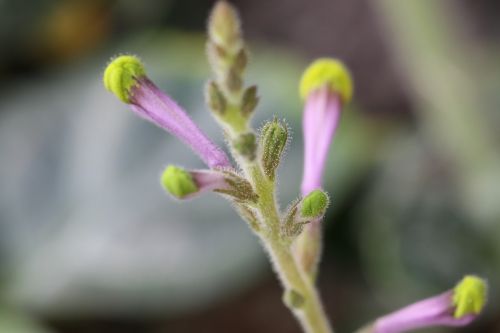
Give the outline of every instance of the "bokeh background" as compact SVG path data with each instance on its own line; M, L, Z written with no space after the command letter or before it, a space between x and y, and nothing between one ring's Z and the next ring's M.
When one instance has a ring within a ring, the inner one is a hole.
M176 203L161 191L157 178L167 162L194 168L203 166L187 149L157 128L138 119L102 87L101 74L111 56L122 53L140 54L147 66L150 77L182 104L209 135L221 144L224 140L204 105L202 89L210 73L204 54L204 27L212 1L192 0L73 0L0 0L0 333L299 332L298 326L281 302L281 290L255 237L222 199L212 194L186 203ZM339 332L350 332L374 318L411 302L450 289L464 274L476 273L490 281L489 305L479 321L461 330L438 328L425 332L500 332L499 286L500 267L500 3L493 0L408 0L233 0L241 13L252 56L247 83L258 83L262 101L254 122L256 126L274 115L285 117L295 135L279 173L282 206L297 196L301 172L302 141L300 127L301 103L297 95L298 78L309 61L320 56L340 57L352 71L356 85L355 101L345 111L328 163L324 184L334 201L324 223L326 244L319 283L328 313Z

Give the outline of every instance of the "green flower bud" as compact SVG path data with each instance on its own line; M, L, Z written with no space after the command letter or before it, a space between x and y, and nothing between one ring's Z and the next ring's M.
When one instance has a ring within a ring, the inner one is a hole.
M454 289L453 298L453 304L455 307L454 318L460 318L472 314L476 315L481 312L486 302L487 288L486 282L477 276L469 275L466 276L458 283Z
M112 60L105 70L103 78L104 85L107 90L113 93L122 101L128 104L130 104L131 90L137 83L137 79L144 77L146 75L144 67L139 58L131 55L125 55L123 56L119 56Z
M287 127L277 120L275 119L265 124L261 132L261 145L262 149L261 160L264 172L269 179L274 180L276 170L279 165L282 155L288 139L288 131Z
M165 190L169 192L173 196L180 199L184 198L189 195L198 192L199 188L192 177L190 173L183 169L175 166L169 165L164 171L161 177L161 183Z
M317 218L323 216L329 204L329 198L327 194L321 190L318 189L313 191L303 198L301 204L301 208L300 213L302 218Z

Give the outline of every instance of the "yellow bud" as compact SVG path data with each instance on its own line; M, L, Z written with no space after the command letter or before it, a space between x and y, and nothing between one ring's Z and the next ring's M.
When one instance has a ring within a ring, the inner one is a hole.
M184 198L189 195L198 192L199 188L189 172L181 168L171 165L164 170L164 171L161 177L161 183L165 190L166 190L173 196L180 199Z
M454 317L457 318L461 318L467 315L474 314L476 315L480 313L486 302L487 286L485 281L477 276L469 275L463 278L456 286L454 289L453 298L453 304L455 308Z
M124 55L117 57L111 61L105 70L103 78L104 85L107 90L113 93L122 101L126 103L130 103L130 98L131 96L130 91L133 86L137 84L137 79L145 76L145 70L143 65L137 57L130 55Z
M327 58L320 58L313 62L304 72L302 76L299 89L301 97L304 99L312 92L326 85L332 91L339 94L343 103L347 103L352 99L353 91L353 82L350 73L343 63L335 59Z

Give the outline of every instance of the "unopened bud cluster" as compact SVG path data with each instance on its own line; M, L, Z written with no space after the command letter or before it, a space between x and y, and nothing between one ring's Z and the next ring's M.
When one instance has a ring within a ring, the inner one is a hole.
M244 87L244 81L243 77L248 63L248 54L243 39L238 15L234 8L225 1L219 1L215 6L209 19L208 28L207 55L215 76L214 80L209 82L206 89L207 102L217 120L232 134L241 132L246 129L248 122L258 103L257 86ZM251 157L253 154L245 154Z

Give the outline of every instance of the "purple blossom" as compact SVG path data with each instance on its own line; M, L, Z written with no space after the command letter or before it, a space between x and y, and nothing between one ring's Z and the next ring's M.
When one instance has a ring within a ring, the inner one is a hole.
M187 145L211 168L227 168L232 166L226 154L206 136L179 105L167 95L160 90L155 84L146 77L137 78L137 84L132 87L130 93L130 102L132 110L141 117L153 123L166 130L178 138Z
M330 145L339 121L342 107L341 98L326 85L313 91L307 96L303 118L304 148L305 152L304 161L304 170L301 188L302 195L306 195L312 191L321 187L323 173Z
M155 85L146 75L145 69L139 58L131 55L123 55L117 57L110 62L104 72L103 81L106 88L122 101L131 105L132 109L136 114L166 130L178 138L187 145L211 168L226 168L231 166L227 155L206 136L179 105Z
M211 191L216 189L220 190L229 189L230 187L226 182L225 177L222 173L209 170L194 170L190 172L191 176L201 192Z
M465 326L474 320L478 314L468 314L458 318L454 317L453 291L449 291L439 295L417 302L378 319L373 326L373 333L398 333L433 326Z

